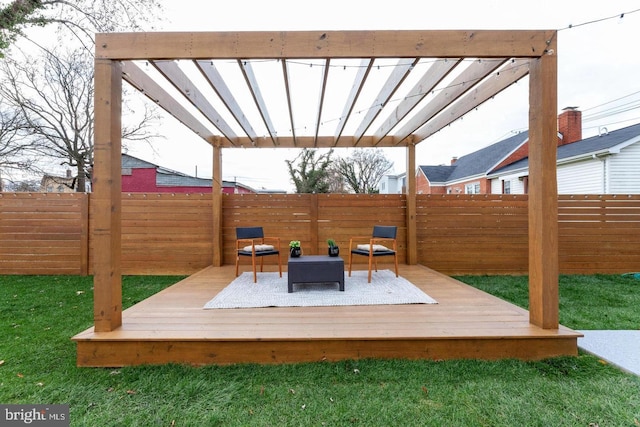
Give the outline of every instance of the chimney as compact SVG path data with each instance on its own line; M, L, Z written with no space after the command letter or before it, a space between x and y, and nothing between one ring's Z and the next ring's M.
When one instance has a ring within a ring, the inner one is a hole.
M457 162L458 158L456 157L452 157L450 164L450 165L454 165Z
M557 145L564 145L582 140L582 116L581 111L578 110L578 107L566 107L558 117L558 131L562 136Z

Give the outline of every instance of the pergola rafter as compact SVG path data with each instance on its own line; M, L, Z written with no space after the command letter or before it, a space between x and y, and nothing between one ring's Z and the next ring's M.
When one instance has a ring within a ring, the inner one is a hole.
M250 63L238 60L238 64L239 64L250 91L253 99L259 111L261 117L267 129L270 138L274 145L278 145L277 138L277 132L269 115L267 106L262 95L256 78Z
M460 64L460 60L449 60L443 59L435 62L415 85L402 101L374 133L374 137L379 141L391 131L401 121L416 108L421 101L430 93L435 90L436 86L458 65Z
M405 147L407 151L407 263L416 263L415 220L415 146L530 73L530 113L529 246L531 323L546 328L558 328L558 273L556 164L557 43L555 30L507 31L406 31L356 31L141 33L97 34L96 39L96 125L94 190L98 214L96 220L95 330L108 332L121 325L119 172L121 80L127 81L213 146L213 265L221 265L221 150L225 148ZM308 85L320 91L317 103L306 97L302 105L295 104L290 66L305 59L312 64L323 61L319 80ZM333 72L342 60L360 62L348 85L338 91L346 95L336 115L334 130L322 132L330 97L336 94L331 85ZM276 75L264 81L251 64L255 61L280 63ZM377 61L397 62L386 78L374 74ZM297 113L311 105L311 125L297 127ZM225 78L216 67L228 63L234 67L237 78ZM282 83L284 105L274 107L272 91ZM203 86L184 70L190 67L207 80ZM356 108L362 101L366 107L360 119ZM280 125L275 119L286 115L289 125ZM417 71L427 60L433 60L426 71ZM246 99L235 91L240 80ZM136 61L146 61L154 67L140 67ZM368 101L364 92L377 94ZM301 129L312 129L307 135Z
M245 115L243 110L236 99L222 76L217 70L213 62L209 63L206 61L200 60L195 62L198 68L206 78L212 88L218 95L226 107L231 113L242 129L251 140L257 139L257 135L250 122Z
M354 79L351 90L347 99L335 133L335 137L336 145L344 129L346 122L350 117L356 102L363 88L364 84L373 64L374 60L370 58L361 60L360 66L358 67L358 71Z

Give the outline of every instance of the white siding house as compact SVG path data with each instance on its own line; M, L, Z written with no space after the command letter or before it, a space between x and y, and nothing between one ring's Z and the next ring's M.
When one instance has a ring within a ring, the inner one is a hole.
M406 185L406 173L402 173L395 175L384 175L381 179L378 185L379 193L382 194L402 194L403 190Z
M522 175L516 174L506 175L498 179L491 179L491 194L524 194L525 191L524 186L524 181Z
M560 146L557 152L557 178L559 194L640 194L640 123L625 128ZM496 193L503 193L503 181L510 181L510 194L522 194L527 191L523 186L519 186L514 179L523 182L528 176L528 157L500 169L490 172L487 176L491 181L491 192Z
M558 194L605 194L605 176L604 171L606 168L607 158L590 159L584 160L558 165L557 172Z
M613 155L607 158L609 166L607 170L608 174L608 184L607 193L616 194L625 194L640 193L640 135L634 142L620 149L619 155Z

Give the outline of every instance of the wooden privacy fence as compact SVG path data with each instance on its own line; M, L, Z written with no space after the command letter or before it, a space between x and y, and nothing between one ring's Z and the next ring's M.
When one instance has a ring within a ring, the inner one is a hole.
M122 204L122 274L188 274L206 267L212 263L212 203L210 194L134 193L124 193ZM89 266L93 266L93 256L94 252L91 238L90 261Z
M0 274L66 274L73 275L88 273L88 256L89 224L88 205L89 195L81 193L0 193Z
M308 194L307 194L282 194L278 195L223 195L223 232L225 253L222 261L226 264L235 264L235 227L248 226L264 226L265 235L281 237L284 255L287 256L289 240L300 240L303 254L327 254L327 239L334 239L340 248L342 257L347 260L349 240L352 236L364 236L371 235L374 224L394 225L398 227L399 262L406 262L405 196L399 195ZM268 257L273 262L274 257Z
M527 195L418 195L416 202L417 262L446 274L526 274L528 270L528 220ZM289 240L300 240L305 254L326 254L326 240L331 237L340 245L343 257L347 257L350 236L369 235L374 224L398 225L399 261L404 264L407 258L406 195L309 194L259 195L223 195L222 208L223 264L234 264L235 226L263 226L267 235L280 237L285 258ZM0 274L92 274L93 253L91 215L91 194L0 193ZM190 274L211 264L213 233L212 199L210 194L123 194L122 211L122 274ZM559 272L568 274L617 273L640 271L640 195L559 196Z

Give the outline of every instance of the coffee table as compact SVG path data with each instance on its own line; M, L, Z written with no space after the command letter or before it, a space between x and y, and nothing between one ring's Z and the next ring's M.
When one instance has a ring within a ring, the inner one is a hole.
M289 257L288 264L288 293L293 293L293 283L339 283L339 290L344 292L344 260L340 257L334 257L318 255L310 255L293 258Z

